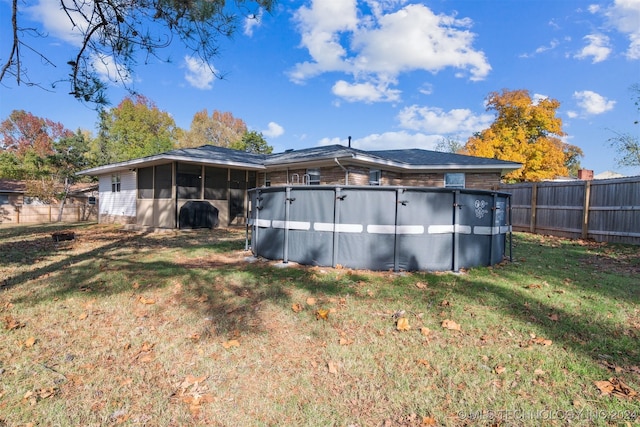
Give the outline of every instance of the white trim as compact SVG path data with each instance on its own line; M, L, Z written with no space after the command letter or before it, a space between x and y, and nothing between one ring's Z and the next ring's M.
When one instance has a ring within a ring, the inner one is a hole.
M316 222L313 226L315 231L337 232L344 233L362 233L364 228L362 224L342 224L324 223Z
M299 221L292 221L272 220L272 227L274 228L294 230L302 230L306 231L310 230L311 226L311 222Z

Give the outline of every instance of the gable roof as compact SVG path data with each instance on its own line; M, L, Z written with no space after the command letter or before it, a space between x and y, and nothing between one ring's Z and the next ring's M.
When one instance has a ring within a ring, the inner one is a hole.
M26 191L26 185L24 181L7 179L0 179L0 193L14 193L21 194Z
M401 171L445 171L449 170L472 171L499 171L503 173L520 168L520 163L418 149L410 149L367 151L339 145L332 145L296 150L287 150L281 153L267 155L250 153L216 146L206 145L201 147L180 149L128 161L96 167L79 172L82 175L96 175L121 171L139 167L145 167L172 161L193 162L207 165L232 166L243 169L258 170L273 170L282 167L304 167L321 163L357 164Z

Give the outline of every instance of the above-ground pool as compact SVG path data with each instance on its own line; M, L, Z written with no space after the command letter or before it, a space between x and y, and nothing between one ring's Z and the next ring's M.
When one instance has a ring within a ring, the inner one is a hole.
M251 231L251 250L255 256L315 266L340 266L356 269L406 271L427 270L444 271L498 263L504 259L507 240L505 236L511 232L509 209L510 205L510 194L480 190L409 187L337 186L295 186L257 188L250 191L251 206L248 225Z

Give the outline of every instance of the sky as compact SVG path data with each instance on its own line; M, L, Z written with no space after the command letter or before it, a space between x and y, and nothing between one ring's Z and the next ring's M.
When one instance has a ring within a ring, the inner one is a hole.
M640 126L633 124L639 117L631 85L640 84L640 0L579 1L575 0L443 0L423 1L401 0L279 0L271 14L255 9L255 19L241 20L234 38L221 41L220 54L211 65L224 79L217 79L189 52L174 42L163 55L172 59L169 63L157 60L141 61L126 83L172 116L177 125L187 130L195 113L203 110L229 112L244 121L250 130L261 132L275 152L333 144L346 144L350 135L353 147L363 149L433 148L444 138L465 142L469 136L490 126L495 116L484 107L487 95L494 91L527 89L534 99L549 97L561 102L556 114L563 120L564 140L583 149L582 167L599 173L610 170L629 175L640 175L640 168L617 167L616 154L606 141L618 133L640 134ZM46 64L25 48L29 78L42 87L22 85L5 78L0 86L0 121L17 109L63 123L68 129L86 129L96 133L97 111L69 96L67 61L76 54L78 43L58 5L58 0L27 0L21 4L20 23L47 36L24 38L30 48L40 51L56 66ZM0 0L0 63L6 62L10 47L10 1ZM107 97L116 106L127 94L121 83L109 83ZM103 67L104 76L114 69Z

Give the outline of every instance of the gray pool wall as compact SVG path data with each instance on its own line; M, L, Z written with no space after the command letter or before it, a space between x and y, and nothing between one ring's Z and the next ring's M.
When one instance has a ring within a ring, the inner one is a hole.
M326 266L385 271L440 271L465 269L477 266L493 265L504 260L507 241L506 237L510 232L510 194L480 190L410 187L334 186L300 186L296 185L250 189L250 204L249 227L251 231L251 250L256 257L315 266Z

